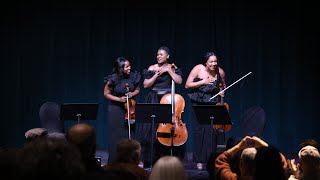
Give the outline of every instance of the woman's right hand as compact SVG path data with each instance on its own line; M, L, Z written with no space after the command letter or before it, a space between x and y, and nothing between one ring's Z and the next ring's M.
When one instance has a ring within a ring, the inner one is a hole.
M160 68L156 70L155 74L157 77L161 75L163 73L162 68L161 70Z
M203 85L206 85L213 84L213 82L210 78L206 78L202 80Z

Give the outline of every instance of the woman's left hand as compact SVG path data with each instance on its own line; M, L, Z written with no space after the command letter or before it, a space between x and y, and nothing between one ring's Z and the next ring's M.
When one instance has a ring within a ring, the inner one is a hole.
M131 92L130 92L126 94L128 97L128 98L132 98L133 97L133 93Z
M225 92L224 91L220 93L220 96L224 98L225 96Z

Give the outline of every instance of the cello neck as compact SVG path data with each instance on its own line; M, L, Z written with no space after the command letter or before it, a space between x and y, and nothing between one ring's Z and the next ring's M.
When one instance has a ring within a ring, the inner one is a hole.
M172 110L171 108L172 112L172 116L175 123L176 122L175 109L175 84L174 80L172 80L171 93L171 100Z

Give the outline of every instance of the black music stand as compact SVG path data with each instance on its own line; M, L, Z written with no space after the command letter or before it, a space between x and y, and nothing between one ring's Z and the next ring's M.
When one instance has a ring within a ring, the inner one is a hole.
M213 132L214 126L212 126L216 124L224 126L225 125L230 125L232 124L228 111L224 105L194 105L192 106L196 116L197 120L200 124L206 124L206 125L210 124L212 128L211 131L211 149L214 150L213 145ZM225 137L225 133L223 130L223 134Z
M81 119L86 120L96 120L97 118L97 113L99 104L97 103L66 103L61 105L61 119L65 121L68 120L76 120L78 123L79 124Z
M136 124L137 123L152 123L152 128L151 133L152 131L151 142L151 159L150 164L151 162L151 167L152 169L153 158L154 128L154 124L157 123L172 123L172 108L171 104L148 103L137 103L135 107Z

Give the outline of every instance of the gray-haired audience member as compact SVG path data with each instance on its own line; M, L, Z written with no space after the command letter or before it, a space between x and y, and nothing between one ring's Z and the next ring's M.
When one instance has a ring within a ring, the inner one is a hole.
M164 156L157 160L157 161L151 171L151 172L149 180L187 180L188 178L184 167L181 161L178 157L174 156Z
M290 177L289 176L289 180L297 180L295 179L304 180L319 180L320 178L320 156L319 152L317 148L309 145L308 145L300 149L298 154L300 162L301 163L296 163L294 159L289 160L289 167L292 173Z

